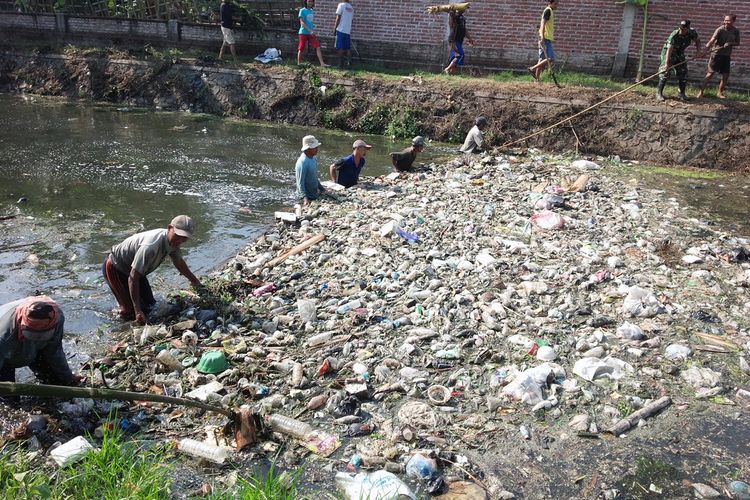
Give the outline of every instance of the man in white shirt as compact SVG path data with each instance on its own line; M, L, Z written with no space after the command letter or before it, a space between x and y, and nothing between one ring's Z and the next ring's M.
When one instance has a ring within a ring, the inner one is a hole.
M488 123L485 117L481 116L475 120L475 124L467 135L464 143L460 149L461 152L468 153L473 153L480 152L485 149L485 141L483 135L483 131L486 127Z
M336 12L335 25L335 38L336 36L335 47L339 55L340 66L344 66L344 55L346 55L346 61L347 65L351 65L351 30L354 11L350 1L346 0L338 4Z

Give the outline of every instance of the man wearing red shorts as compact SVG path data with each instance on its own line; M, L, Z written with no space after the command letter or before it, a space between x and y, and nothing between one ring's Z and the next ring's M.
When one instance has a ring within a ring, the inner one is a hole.
M324 62L320 46L320 42L318 41L315 33L314 16L314 12L315 0L305 0L303 8L299 12L300 28L298 32L299 38L297 60L298 64L302 64L302 54L307 44L316 50L317 57L322 67L329 66Z

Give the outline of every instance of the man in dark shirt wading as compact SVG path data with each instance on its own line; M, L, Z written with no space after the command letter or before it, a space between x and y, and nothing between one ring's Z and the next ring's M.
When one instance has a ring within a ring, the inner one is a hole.
M359 139L354 142L352 148L352 154L338 160L329 166L329 171L332 181L343 186L348 188L353 186L358 183L359 176L365 164L365 158L367 151L373 147L367 144L364 140Z

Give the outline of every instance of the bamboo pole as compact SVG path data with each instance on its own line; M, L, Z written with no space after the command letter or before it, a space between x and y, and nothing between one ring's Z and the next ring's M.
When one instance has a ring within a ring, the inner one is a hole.
M222 414L231 418L235 417L234 411L227 409L188 399L145 393L138 393L126 391L88 387L74 387L38 384L26 384L10 382L0 382L0 395L11 396L31 396L47 398L71 398L75 397L110 400L133 401L146 401L193 407Z
M325 234L319 234L309 239L287 251L284 252L267 263L265 267L271 268L281 263L291 256L301 253L310 247L322 242L325 238Z

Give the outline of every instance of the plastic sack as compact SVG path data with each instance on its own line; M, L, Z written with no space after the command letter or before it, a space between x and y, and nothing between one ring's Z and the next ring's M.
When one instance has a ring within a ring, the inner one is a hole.
M541 229L550 230L562 229L565 225L565 219L560 215L554 212L548 210L544 210L536 214L532 215L531 220L532 223Z
M642 331L640 327L636 325L626 321L621 326L617 328L617 333L620 338L627 340L641 340L646 338Z
M571 163L571 167L583 170L597 170L601 168L598 164L584 159L580 159L575 161Z
M506 395L530 405L534 405L543 400L544 398L541 387L527 371L521 373L509 384L502 389L502 394Z
M627 295L624 300L622 308L622 313L635 317L652 317L664 311L664 307L651 292L636 286L627 289Z
M364 499L375 500L397 500L403 496L411 499L416 500L416 497L409 487L393 474L384 470L379 470L372 473L361 472L353 476L344 472L337 473L335 477L335 483L340 492L344 493L349 500L360 500Z
M314 300L298 299L297 304L298 312L301 320L305 323L314 323L317 319L317 314L315 302Z
M603 359L591 358L581 358L574 364L573 373L586 380L591 381L601 378L619 379L630 373L634 372L634 368L629 364L619 359L609 356Z

